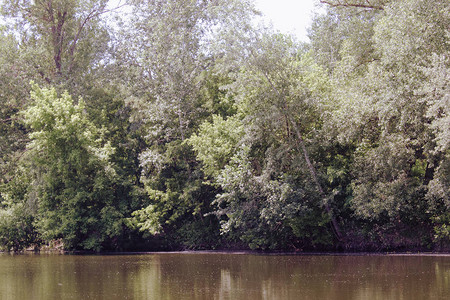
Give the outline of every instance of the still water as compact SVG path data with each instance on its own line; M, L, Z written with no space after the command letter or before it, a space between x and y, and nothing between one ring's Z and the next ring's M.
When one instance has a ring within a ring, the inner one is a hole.
M20 255L0 254L0 300L19 299L155 299L203 299L207 300L218 299L248 300L269 299L385 299L450 299L450 256L289 256L217 253L160 253L140 255L97 255L89 256L67 255Z

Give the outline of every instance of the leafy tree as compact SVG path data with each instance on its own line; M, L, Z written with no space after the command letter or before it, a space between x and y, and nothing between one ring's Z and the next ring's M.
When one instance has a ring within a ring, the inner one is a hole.
M58 1L43 0L33 1L26 0L14 1L5 0L1 2L0 54L0 74L2 78L0 85L0 94L1 102L0 106L1 154L1 181L7 181L11 179L8 173L23 154L26 141L26 130L20 123L16 114L25 107L29 98L31 80L42 86L54 86L60 90L68 89L74 95L81 95L92 86L94 81L100 79L94 76L94 71L105 61L105 53L107 49L108 36L105 26L100 17L108 11L106 7L107 1L74 1L70 0Z
M229 85L229 91L234 95L238 109L238 114L225 120L215 116L212 123L204 123L200 128L199 136L194 135L190 140L198 154L198 159L202 160L206 172L213 176L223 191L217 198L218 209L216 213L222 218L222 228L224 232L236 234L253 247L260 248L292 247L295 242L295 234L300 238L310 239L319 244L325 244L330 242L326 227L327 222L332 219L334 228L339 235L338 225L327 200L318 198L318 189L324 193L316 168L312 161L307 145L311 140L311 133L321 126L320 113L327 104L327 77L324 71L309 58L293 40L283 35L266 33L258 36L246 51L250 53L247 63L234 74L235 81ZM308 235L319 227L323 228L322 233ZM316 215L317 219L308 219L307 215ZM230 130L223 130L229 126Z
M96 67L102 64L105 54L109 37L100 17L107 12L107 0L62 0L58 1L48 0L38 0L34 1L26 0L5 0L2 5L2 12L6 22L20 41L20 52L27 64L29 72L33 75L32 79L41 84L54 85L62 85L64 89L69 89L78 95L82 93L79 89L90 80L96 79L92 75Z
M28 91L28 84L24 84L22 80L23 73L26 73L26 66L22 63L18 49L19 44L13 35L8 33L6 29L0 27L0 76L2 79L0 82L0 184L5 183L12 179L13 171L20 156L22 155L26 140L26 132L20 123L16 115L26 102Z
M27 199L28 188L31 182L31 177L28 170L24 165L18 164L18 167L12 175L15 175L5 184L4 182L0 187L1 202L0 205L0 249L8 251L20 251L29 246L37 246L41 243L34 224L34 218L36 211L36 207L32 199Z
M33 224L33 216L28 212L26 210L22 204L14 204L5 209L0 209L0 249L17 252L37 241L33 238L35 235L35 230Z
M42 89L34 84L31 96L33 103L23 113L24 121L31 129L30 137L31 141L27 146L33 166L33 179L28 196L35 195L38 209L36 220L37 229L45 241L62 238L66 249L88 249L99 250L105 240L119 235L122 229L123 213L114 196L116 188L115 179L116 173L114 167L110 162L110 157L114 150L102 137L102 131L92 123L84 112L85 108L84 100L79 99L78 104L74 104L72 99L66 92L59 97L54 89Z
M364 40L371 40L364 48L367 54L360 56L361 49L349 45L356 44L352 36L345 36L340 46L339 59L333 70L334 85L333 93L339 104L327 128L332 132L337 130L337 140L355 146L352 168L352 205L358 216L382 226L389 224L383 235L393 230L401 242L420 245L419 236L428 243L430 239L430 207L440 207L437 211L445 211L442 196L432 197L432 191L437 187L429 182L440 182L440 173L436 172L440 164L446 165L446 150L437 146L435 134L442 131L436 130L444 116L431 108L435 102L441 107L445 98L445 90L442 86L444 74L439 84L435 80L432 69L439 65L441 70L446 63L442 58L448 53L448 6L442 1L391 1L381 11L360 24L365 26L358 34L365 32ZM420 232L415 234L411 231L419 228Z
M199 134L193 134L188 141L193 147L197 154L197 158L203 163L203 170L207 176L217 177L222 169L228 164L230 160L236 153L238 149L238 145L244 134L244 129L242 121L235 115L230 117L225 120L219 115L213 115L212 123L206 122L202 123L199 128Z
M354 7L344 8L339 8L327 7L327 13L315 17L311 26L308 32L315 61L331 72L338 66L341 70L334 75L338 80L345 80L349 74L359 74L363 71L367 64L377 58L375 54L372 37L374 33L372 29L383 11L376 10L362 10ZM351 77L347 80L355 79Z
M108 0L6 0L1 3L0 40L0 232L0 248L15 251L62 238L66 249L136 249L143 246L155 249L207 249L245 244L254 249L297 249L338 246L350 249L386 249L406 247L448 247L450 240L450 207L449 66L450 8L445 0L404 0L394 1L326 0L327 14L317 16L310 30L311 44L298 44L294 38L251 24L255 13L252 1L135 0L127 2L133 13L110 27L106 18Z
M220 103L223 96L218 87L222 77L212 74L215 59L222 55L213 46L220 42L220 37L228 31L247 27L250 4L245 1L194 1L176 0L166 1L133 1L134 9L133 18L122 34L124 42L121 46L121 58L125 65L123 83L128 85L131 81L133 85L127 101L133 109L131 119L138 124L147 144L146 149L140 154L140 163L143 170L141 179L149 196L149 203L135 213L137 225L154 232L171 233L174 237L179 228L197 223L213 227L212 232L217 224L212 216L203 216L208 213L213 187L203 184L203 174L189 145L185 143L198 125L216 109L221 110L228 108Z

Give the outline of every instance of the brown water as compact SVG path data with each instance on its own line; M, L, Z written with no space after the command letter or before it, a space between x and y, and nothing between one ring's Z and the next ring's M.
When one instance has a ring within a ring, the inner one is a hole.
M99 256L55 255L18 255L0 254L0 300L17 299L111 299L203 299L207 300L218 299L248 300L269 299L384 299L450 299L450 256L287 256L211 253L163 253L159 254Z

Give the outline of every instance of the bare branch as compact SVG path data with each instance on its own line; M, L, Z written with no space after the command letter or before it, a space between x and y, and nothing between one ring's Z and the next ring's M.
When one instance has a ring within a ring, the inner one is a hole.
M320 0L320 3L330 5L328 6L337 7L355 7L369 9L384 10L384 5L385 4L382 0L379 4L374 4L370 2L372 1L366 0L364 2L360 1L349 1L329 0Z
M7 118L5 119L0 119L0 122L3 123L8 123L12 121L13 120L15 119L11 118Z
M117 10L127 5L126 3L120 5L119 1L119 5L113 8L100 10L94 9L90 12L88 14L84 19L79 28L72 42L69 52L70 57L73 57L78 40L82 31L88 22L89 21L103 14Z

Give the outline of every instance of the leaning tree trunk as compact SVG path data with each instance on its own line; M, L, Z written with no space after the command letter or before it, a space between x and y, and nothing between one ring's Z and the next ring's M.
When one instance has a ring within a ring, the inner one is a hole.
M326 197L321 185L318 179L316 171L314 165L312 164L302 136L296 124L292 124L295 130L297 137L297 141L300 146L301 150L302 151L310 173L313 180L319 192L320 196L324 201L324 206L326 211L330 218L332 227L335 234L338 240L340 240L342 236L340 230L338 223L328 203L327 197ZM290 122L293 123L293 121Z
M297 136L297 142L299 146L301 152L302 152L308 167L310 173L314 183L319 192L320 197L323 199L324 208L330 218L333 231L337 239L341 240L342 235L337 221L328 203L328 199L327 199L320 183L318 179L316 170L309 157L309 155L305 145L303 137L297 125L291 117L287 116L288 119L294 129ZM263 71L264 76L276 93L283 99L284 97L275 86L270 79L267 74ZM288 111L285 100L283 102L285 111Z

